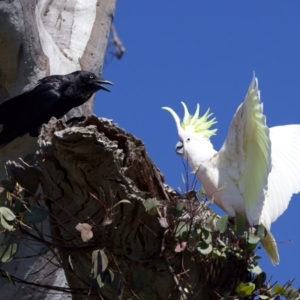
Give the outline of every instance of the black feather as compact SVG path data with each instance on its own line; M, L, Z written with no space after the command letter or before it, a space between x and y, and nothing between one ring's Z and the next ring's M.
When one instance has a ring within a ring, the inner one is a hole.
M66 75L55 75L46 77L38 81L38 83L33 89L6 101L0 105L0 122L2 129L0 133L0 148L11 142L15 139L29 132L33 136L37 136L41 125L48 122L51 117L61 118L73 108L84 104L96 91L102 89L108 91L110 90L100 84L113 84L104 79L98 77L92 73L84 71L77 71Z

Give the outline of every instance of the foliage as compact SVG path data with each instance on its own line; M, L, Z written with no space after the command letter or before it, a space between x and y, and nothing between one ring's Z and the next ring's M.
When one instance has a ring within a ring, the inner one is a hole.
M29 223L38 223L43 221L47 218L48 214L48 210L44 207L38 206L35 204L31 204L32 200L31 199L21 198L15 195L22 192L22 188L17 185L16 188L16 194L12 194L6 189L7 181L1 181L2 186L0 189L0 234L4 234L19 229L21 225L25 226L30 228ZM0 245L0 261L4 263L10 262L16 254L18 250L18 243L10 243L5 239L3 239Z
M256 251L259 247L260 238L264 236L264 230L259 225L255 228L250 228L243 217L239 216L233 221L229 220L227 216L219 217L209 209L207 196L199 200L194 190L180 196L174 196L170 202L149 198L143 202L145 213L152 217L157 217L158 222L164 231L161 250L158 256L162 258L173 278L181 299L193 299L195 284L204 287L208 285L213 287L211 291L211 299L271 299L300 299L299 290L294 289L291 281L283 285L266 282L266 275L258 264L260 257L256 255ZM44 207L38 205L38 201L31 197L20 197L25 194L21 187L17 186L17 190L11 194L4 187L0 194L0 226L2 233L14 231L25 226L30 229L32 224L41 222L48 217L48 210ZM117 265L113 263L113 258L105 251L98 248L92 252L92 267L90 275L92 286L100 290L108 286L113 290L118 290L122 285L122 272ZM149 275L148 270L140 266L136 266L132 272L132 288L139 299L147 299L143 286ZM18 245L14 243L8 243L3 239L0 250L0 262L8 263L13 259L18 250ZM203 270L205 275L197 282L190 282L190 275L193 271L185 265L183 258L187 255ZM78 223L76 229L80 232L83 242L87 242L93 237L92 226L86 223ZM120 205L131 205L130 200L120 200L112 209ZM15 278L9 274L2 272L9 282L15 282ZM179 256L183 261L178 265L173 263ZM109 218L109 222L103 221L103 227L113 222Z
M177 243L174 248L174 252L181 253L186 250L193 256L198 263L207 263L215 260L220 262L224 265L228 261L235 262L234 264L244 270L240 273L230 291L225 291L222 286L216 286L215 293L222 299L261 299L278 300L281 296L285 299L300 299L300 291L291 287L292 280L283 285L266 282L266 275L262 270L257 261L261 258L255 254L259 246L260 240L265 234L263 226L248 227L244 217L239 216L234 220L234 224L231 223L227 215L220 217L212 212L207 218L208 204L205 194L201 204L193 191L185 194L180 201L168 206L169 215L162 217L165 206L153 199L145 203L146 210L153 215L155 209L162 226L170 232L169 237L175 239ZM187 287L185 287L186 294L191 294ZM228 272L231 277L232 272Z

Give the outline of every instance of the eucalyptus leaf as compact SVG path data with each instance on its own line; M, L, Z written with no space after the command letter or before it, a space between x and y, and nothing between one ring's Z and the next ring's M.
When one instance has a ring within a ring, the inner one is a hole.
M245 227L245 220L244 216L240 215L239 214L236 218L234 228L235 232L237 236L243 236L246 228Z
M91 274L92 282L96 284L99 288L103 287L106 283L111 283L114 279L114 273L110 270L108 268L109 262L107 257L104 251L102 250L96 250L92 252L92 265L93 265Z
M105 284L102 279L99 273L96 277L96 281L100 289L101 288L105 285L103 284Z
M257 275L258 275L263 272L262 271L262 270L260 266L258 265L256 266L255 266L250 270L249 271Z
M148 198L150 199L145 200L143 203L144 206L146 211L151 215L155 215L157 214L157 210L156 208L160 203L157 199L153 198Z
M261 288L265 282L267 278L266 274L265 272L261 272L260 274L256 276L255 281L256 286L257 288Z
M265 226L259 225L257 226L256 227L256 233L255 231L256 236L257 236L261 239L263 239L266 235L266 229L263 227Z
M203 254L206 255L212 252L212 248L213 249L211 244L208 244L203 241L202 241L198 243L197 248L198 251Z
M10 244L2 244L2 245L0 249L0 261L4 263L6 263L12 260L15 254L17 253L18 247L17 243L14 243Z
M228 215L226 215L224 216L219 219L218 220L216 224L217 228L218 229L220 233L224 233L226 231L228 224Z
M237 293L242 296L250 296L253 292L255 289L255 284L250 282L244 283L242 282L237 286L236 291Z
M11 222L7 221L1 213L0 216L0 231L3 230L13 231L14 229L13 223L12 225Z
M14 284L14 283L9 273L6 271L5 274L5 278L6 282L10 284Z
M11 221L15 220L16 216L15 215L9 208L5 207L0 207L0 215L4 217L7 221Z
M184 239L186 239L190 230L190 227L186 222L180 221L176 229L175 236L176 237L180 237Z
M211 233L203 228L201 232L202 238L207 244L210 244L212 240L212 236Z
M45 220L49 214L48 210L46 208L33 205L30 205L26 211L24 213L25 219L27 223L36 223L41 222Z
M292 287L290 287L286 289L284 295L287 299L296 300L300 299L300 296L298 291Z
M177 202L175 207L173 211L174 216L177 217L181 217L185 210L185 204L182 202Z
M280 295L284 295L286 291L284 287L282 285L278 284L276 285L275 285L273 289L276 294Z
M222 254L222 252L217 249L213 249L212 252L213 256L217 258L221 256Z
M248 236L248 243L252 244L256 244L260 241L260 237L256 236L254 233L250 232Z

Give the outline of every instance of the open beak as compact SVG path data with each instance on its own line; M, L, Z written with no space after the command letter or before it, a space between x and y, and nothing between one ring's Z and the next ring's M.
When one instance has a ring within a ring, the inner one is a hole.
M183 143L179 141L176 145L175 147L175 151L177 154L182 156L183 154Z
M106 90L104 91L110 92L110 90L104 86L102 85L104 84L113 85L113 83L109 81L102 78L96 78L98 79L94 80L95 85L97 85L99 89Z

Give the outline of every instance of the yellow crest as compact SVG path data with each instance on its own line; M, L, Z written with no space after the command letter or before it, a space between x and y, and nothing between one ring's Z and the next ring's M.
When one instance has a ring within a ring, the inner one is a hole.
M185 103L181 102L184 108L184 116L182 121L180 124L180 119L173 109L172 109L168 107L162 107L162 109L164 109L170 112L174 118L177 126L178 130L182 129L186 131L197 133L201 133L205 137L209 138L216 133L217 129L209 129L213 124L217 123L214 118L210 120L208 119L212 116L212 112L210 115L209 110L209 108L202 117L199 117L200 107L198 103L197 106L195 114L192 116L189 112Z

